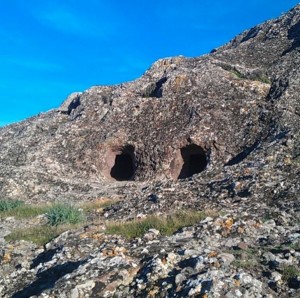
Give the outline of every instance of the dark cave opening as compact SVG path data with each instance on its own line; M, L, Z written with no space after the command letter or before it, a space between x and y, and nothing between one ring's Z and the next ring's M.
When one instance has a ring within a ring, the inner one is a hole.
M208 160L205 152L201 147L194 144L192 144L187 146L180 149L182 158L183 160L183 165L180 173L178 177L178 179L184 179L192 176L196 174L200 173L206 169L208 162Z
M115 156L115 162L110 172L111 177L119 181L121 181L132 180L134 176L135 172L135 162L134 147L130 145L129 145L122 148L121 147L121 152Z

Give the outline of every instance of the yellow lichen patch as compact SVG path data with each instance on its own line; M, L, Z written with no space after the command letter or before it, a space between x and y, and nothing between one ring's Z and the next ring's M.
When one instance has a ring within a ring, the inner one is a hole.
M240 284L240 280L235 279L234 282L235 286L239 287L241 283Z
M103 235L105 234L98 232L86 232L79 235L80 240L81 239L85 239L89 238L98 240L103 239Z
M209 258L215 257L219 254L215 251L211 251L208 255Z
M261 227L261 223L257 222L256 222L251 226L257 229Z
M95 209L96 214L97 213L101 213L100 214L104 213L104 208L99 208Z
M153 289L148 292L148 297L157 297L158 292L159 294L160 289L158 287L154 287Z
M90 238L90 233L83 233L79 235L80 240L81 239L85 239Z
M224 221L222 225L224 229L225 228L227 230L231 230L234 222L233 218L229 217L231 218L228 218Z
M100 233L96 232L98 233L93 233L91 238L98 240L104 239L103 238L104 234L102 233Z
M2 263L6 264L10 262L11 260L11 256L10 252L5 252L2 259Z
M106 248L108 249L104 249L102 252L103 255L108 257L112 257L117 256L117 251L116 253L115 249L110 249Z
M127 253L127 249L123 247L116 247L112 248L105 248L102 252L103 255L109 257L113 257L119 255L125 255L123 254Z

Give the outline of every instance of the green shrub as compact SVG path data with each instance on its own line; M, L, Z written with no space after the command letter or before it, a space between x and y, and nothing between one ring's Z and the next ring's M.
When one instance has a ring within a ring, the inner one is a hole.
M106 232L109 234L116 234L121 235L129 239L143 236L151 228L159 230L162 235L171 235L175 232L181 228L193 225L206 217L206 215L204 212L190 211L182 211L164 217L151 215L144 219L140 220L135 220L128 222L106 222Z
M19 200L0 200L0 212L4 212L7 211L12 210L24 204L24 202Z
M50 208L46 214L47 220L48 218L48 224L51 226L56 226L58 225L67 223L72 224L76 224L83 221L84 219L84 215L82 211L75 207L67 204L56 204L51 207Z
M287 281L293 278L297 278L295 277L300 276L300 271L293 265L288 265L284 266L284 267L282 271L282 279L285 281Z

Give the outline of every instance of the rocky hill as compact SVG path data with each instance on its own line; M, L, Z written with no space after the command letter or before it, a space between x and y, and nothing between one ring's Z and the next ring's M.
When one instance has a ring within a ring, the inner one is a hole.
M119 236L109 236L88 226L78 230L66 232L41 249L28 242L8 243L2 238L19 224L30 224L11 219L0 222L0 238L4 256L8 250L14 257L1 268L0 294L5 297L153 297L299 297L300 282L295 275L285 279L284 268L299 270L300 254L299 212L300 172L300 4L283 16L257 26L241 34L225 45L204 56L193 58L177 57L158 60L139 80L114 86L95 86L82 93L72 93L59 108L15 124L0 129L0 194L2 198L20 199L32 204L59 201L79 202L108 197L119 201L105 209L105 220L131 220L153 214L167 214L180 209L213 210L219 215L208 216L196 225L182 230L172 236L162 236L156 231L150 232L142 238L127 240ZM250 266L241 266L241 260L253 260Z

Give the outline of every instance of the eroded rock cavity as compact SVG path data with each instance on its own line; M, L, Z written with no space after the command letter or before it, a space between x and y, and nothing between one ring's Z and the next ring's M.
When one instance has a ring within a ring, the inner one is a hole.
M206 153L200 146L193 144L184 147L180 149L181 154L183 161L183 163L182 168L178 177L178 179L184 179L190 177L203 171L206 169L208 163L208 159Z
M131 145L127 145L123 147L122 147L116 152L114 165L111 169L110 174L111 177L119 181L122 181L131 180L134 178L135 170L135 160L134 147Z

